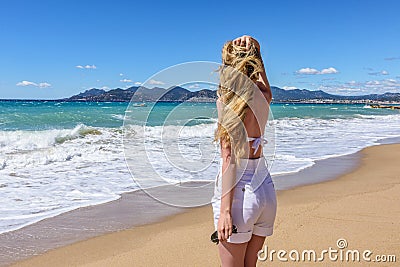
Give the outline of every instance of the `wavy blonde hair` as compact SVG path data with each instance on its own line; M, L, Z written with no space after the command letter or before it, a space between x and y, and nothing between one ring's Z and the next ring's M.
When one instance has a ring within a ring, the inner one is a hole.
M234 45L232 41L229 41L224 44L222 51L222 65L219 70L220 76L220 81L219 88L217 92L218 98L222 105L222 112L219 117L218 127L215 133L215 141L223 143L225 148L230 147L236 162L248 153L247 138L247 133L243 123L246 116L246 112L254 96L254 87L256 87L254 82L258 80L260 71L263 71L263 63L259 52L253 43L250 44L250 48L247 50L243 47Z

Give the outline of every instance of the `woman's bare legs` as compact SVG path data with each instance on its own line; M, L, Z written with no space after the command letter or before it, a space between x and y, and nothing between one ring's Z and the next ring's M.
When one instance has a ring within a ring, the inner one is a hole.
M266 238L266 237L255 235L253 233L252 237L248 243L245 255L245 262L244 266L247 267L255 267L258 259L258 254L259 250L261 250L263 245Z
M226 241L221 241L218 245L219 254L221 259L222 267L244 267L246 248L249 242L237 244L235 243L230 243Z

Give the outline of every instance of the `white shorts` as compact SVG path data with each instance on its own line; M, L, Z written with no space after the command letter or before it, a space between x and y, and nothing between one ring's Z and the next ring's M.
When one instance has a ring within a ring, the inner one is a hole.
M256 159L241 159L237 167L237 175L238 182L235 186L231 212L233 224L237 226L237 233L233 233L227 240L227 242L234 243L243 243L248 242L251 238L252 234L260 236L268 236L272 235L276 212L276 195L274 185L267 167L266 159L263 157ZM217 230L218 221L220 213L222 179L222 161L221 159L213 196L211 200L213 209L215 230Z

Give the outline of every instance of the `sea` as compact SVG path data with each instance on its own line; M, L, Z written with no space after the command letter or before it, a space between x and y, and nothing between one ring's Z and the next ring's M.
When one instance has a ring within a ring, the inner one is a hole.
M158 103L88 102L20 101L0 101L0 233L9 232L48 218L82 207L109 202L120 198L122 193L138 190L144 187L153 187L189 180L214 181L218 167L218 144L212 141L217 122L216 103L176 103L172 102ZM312 166L319 160L351 154L369 146L379 144L386 138L400 137L400 110L373 109L363 104L293 104L277 103L271 105L270 119L266 128L268 143L263 146L273 178L278 180L281 174L295 173ZM166 176L167 180L150 179L148 183L138 183L134 176L139 177L141 168L148 159L140 158L127 163L125 144L126 140L144 149L157 173ZM193 166L207 166L193 176L182 170L179 158L192 159ZM156 160L164 154L170 154L172 160Z

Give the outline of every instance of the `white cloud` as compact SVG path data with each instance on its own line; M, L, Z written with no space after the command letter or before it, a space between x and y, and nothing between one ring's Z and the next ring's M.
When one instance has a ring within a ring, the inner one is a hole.
M386 85L390 86L395 85L397 84L397 80L393 79L386 79L381 82L385 85ZM400 85L399 83L398 85Z
M123 76L123 73L120 73L119 76Z
M77 65L76 68L83 69L96 69L98 68L94 65L84 65L86 66L81 65Z
M121 80L119 81L121 82L126 83L130 83L133 81L129 79L123 79Z
M305 75L313 75L322 74L320 75L327 74L335 74L339 72L333 67L331 67L323 69L320 71L316 69L307 67L308 68L303 68L295 72L298 74Z
M282 89L287 90L294 90L299 88L292 86L291 86L283 86Z
M158 80L151 79L149 82L149 84L156 85L164 85L165 83L161 81L156 81Z
M137 85L141 85L143 83L139 82L136 82L133 84Z
M335 69L336 68L331 67L324 69L321 70L320 74L335 74L339 72Z
M20 82L19 82L15 85L20 86L27 86L31 85L33 86L37 86L37 84L33 82L27 81L22 81Z
M109 90L110 88L107 86L103 86L99 89L105 90Z
M301 74L313 75L314 74L319 74L319 71L315 69L311 68L303 68L297 71L296 72L296 73Z
M198 84L191 84L193 85L189 85L188 88L191 89L199 89L200 87L200 85Z
M29 81L22 81L15 84L18 86L32 86L42 88L46 88L51 87L51 84L50 84L46 82L37 83Z
M368 72L369 75L377 76L378 75L389 75L389 72L385 70L381 70L383 71L372 72Z
M373 81L368 81L364 84L367 86L374 86L382 84L380 82L376 80L371 80Z
M346 82L345 85L352 86L361 86L362 84L362 83L354 81L353 79L352 81Z
M41 88L46 88L51 87L51 84L50 84L46 82L41 82L43 83L39 83L38 86Z

